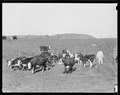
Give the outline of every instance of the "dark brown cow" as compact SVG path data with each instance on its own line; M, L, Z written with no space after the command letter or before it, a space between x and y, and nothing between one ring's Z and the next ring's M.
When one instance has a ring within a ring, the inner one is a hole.
M47 67L47 64L48 60L45 60L47 59L43 57L38 55L39 56L34 57L28 64L28 68L29 70L32 69L32 74L34 74L37 68L38 65L41 70L42 68L42 71L45 71Z
M63 58L59 59L62 61L57 64L63 64L65 68L65 71L62 73L71 73L73 69L73 65L74 66L76 62L74 57L71 57L67 58Z

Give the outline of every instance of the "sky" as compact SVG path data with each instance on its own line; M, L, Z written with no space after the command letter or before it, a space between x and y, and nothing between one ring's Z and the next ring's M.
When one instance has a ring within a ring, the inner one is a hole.
M51 35L67 33L87 34L93 36L97 38L105 38L112 37L117 38L117 12L116 8L117 4L116 3L106 4L102 3L102 4L97 3L91 4L93 3L88 4L90 3L2 3L2 35L47 35Z

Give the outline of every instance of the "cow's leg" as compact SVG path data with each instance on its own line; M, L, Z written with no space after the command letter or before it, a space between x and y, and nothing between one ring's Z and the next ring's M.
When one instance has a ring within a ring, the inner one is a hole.
M32 74L36 73L35 72L35 70L36 68L35 69L36 65L35 64L32 69Z
M90 67L89 68L93 67L92 66L92 62L89 60L87 61L90 63Z
M101 57L101 64L103 64L103 59Z
M100 65L101 64L100 59L99 57L98 59L98 64Z
M66 66L67 73L70 73L70 66Z
M33 66L32 73L33 75L35 71L34 67Z
M72 73L72 66L70 66L69 71L69 73Z
M18 69L19 68L14 67L14 69L12 66L11 72L12 72Z
M83 68L85 68L85 63L83 63Z

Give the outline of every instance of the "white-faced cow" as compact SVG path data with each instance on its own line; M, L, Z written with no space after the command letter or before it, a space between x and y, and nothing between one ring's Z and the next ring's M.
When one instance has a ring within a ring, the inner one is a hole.
M99 64L103 64L103 61L104 55L102 51L98 51L96 57L97 60Z
M33 75L36 71L38 65L40 71L40 69L43 71L45 71L47 67L47 63L46 65L47 61L47 59L43 57L38 55L39 56L34 57L28 64L28 69L31 70L32 68L32 73Z
M76 62L74 58L75 57L71 57L67 58L62 58L61 61L63 61L58 64L63 64L65 69L63 73L71 73L73 70L73 66L74 66Z
M22 70L28 70L28 64L34 57L35 56L31 57L28 57L21 60L18 60L18 64L22 64Z
M32 69L32 73L33 75L38 65L39 69L41 69L42 71L46 71L44 70L49 69L55 65L52 65L53 55L52 53L47 52L42 52L40 55L36 55L28 64L28 69Z
M13 36L9 38L12 40L17 40L17 36Z
M75 58L73 55L71 55L68 57L64 56L64 54L59 54L59 60L58 64L63 64L65 69L63 73L71 73L73 69L73 67L75 64L76 63Z
M90 64L90 69L93 65L93 62L95 65L95 54L85 55L84 55L80 53L78 55L80 59L83 64L83 69L86 65L86 62L89 62ZM97 67L96 65L95 67Z
M17 69L20 69L18 70L22 69L22 65L19 61L26 58L26 56L22 56L20 57L14 58L10 60L7 60L8 65L11 69L11 71L13 71Z

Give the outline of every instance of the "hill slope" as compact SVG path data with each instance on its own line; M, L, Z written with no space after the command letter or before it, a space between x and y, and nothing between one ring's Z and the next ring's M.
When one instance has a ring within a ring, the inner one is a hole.
M66 34L58 34L50 37L56 38L63 39L94 39L95 37L85 34L75 34L70 33Z
M35 38L37 37L38 39L39 37L44 39L45 38L58 39L95 39L95 37L85 34L77 34L71 33L68 33L64 34L59 34L48 36L50 35L41 36L43 35L33 35L21 36L17 36L21 38L21 37L24 38L22 37L28 38L26 37Z

